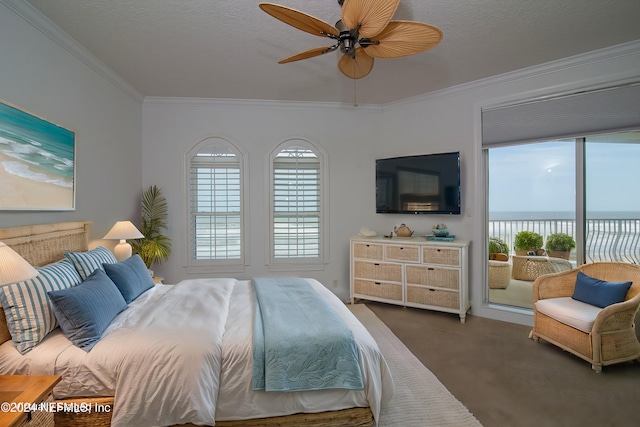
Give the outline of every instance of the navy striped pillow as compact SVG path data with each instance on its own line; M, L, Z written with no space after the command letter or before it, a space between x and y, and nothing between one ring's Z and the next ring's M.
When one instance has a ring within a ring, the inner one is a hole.
M112 252L102 246L99 246L92 250L83 252L65 252L65 256L72 262L81 278L85 280L97 269L104 271L102 264L105 263L116 263L117 261Z

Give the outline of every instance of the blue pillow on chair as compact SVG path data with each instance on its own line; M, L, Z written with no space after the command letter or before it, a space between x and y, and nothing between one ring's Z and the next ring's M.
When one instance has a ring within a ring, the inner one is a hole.
M77 286L62 290L47 292L52 302L55 315L62 330L74 345L88 352L99 340L103 332L117 315L128 307L121 293L104 271L97 269L83 282Z
M122 294L127 304L133 301L140 295L155 285L148 269L139 255L136 254L124 261L113 264L103 264L103 268L108 276L115 284Z
M578 272L574 291L572 298L585 303L603 308L616 303L624 301L627 293L633 282L609 282L591 277L581 272Z

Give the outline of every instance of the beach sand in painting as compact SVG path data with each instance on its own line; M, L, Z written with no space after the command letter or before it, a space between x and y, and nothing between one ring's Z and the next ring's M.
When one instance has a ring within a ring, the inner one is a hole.
M74 195L72 188L65 188L53 184L37 182L32 180L8 173L2 165L2 162L9 161L16 161L16 159L7 156L0 150L0 209L29 210L56 210L73 209L74 205L73 201ZM32 165L28 166L35 169Z

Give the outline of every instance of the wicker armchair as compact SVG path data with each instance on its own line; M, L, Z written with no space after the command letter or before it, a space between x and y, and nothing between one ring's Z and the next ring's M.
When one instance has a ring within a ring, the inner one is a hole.
M539 277L533 284L534 316L534 325L530 335L536 342L541 338L566 350L591 363L594 370L599 373L604 366L640 358L640 345L635 329L635 321L640 305L640 266L615 262L600 262L580 266L568 271ZM626 295L625 301L607 306L596 314L592 329L587 333L558 321L536 310L536 305L539 300L572 296L577 276L579 270L589 276L608 281L624 282L631 281L632 285Z

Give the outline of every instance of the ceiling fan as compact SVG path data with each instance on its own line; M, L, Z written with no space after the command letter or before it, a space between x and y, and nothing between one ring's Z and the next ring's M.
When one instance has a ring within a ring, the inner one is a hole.
M398 7L400 0L337 0L342 7L341 19L334 26L310 15L291 8L271 3L260 3L259 7L265 12L279 20L298 29L317 36L330 38L334 41L334 45L309 49L281 59L278 63L282 64L310 58L337 50L343 54L338 63L338 68L343 74L352 79L360 79L369 74L373 67L375 58L392 58L413 55L435 47L442 39L442 31L436 27L420 22L397 20L391 20Z

